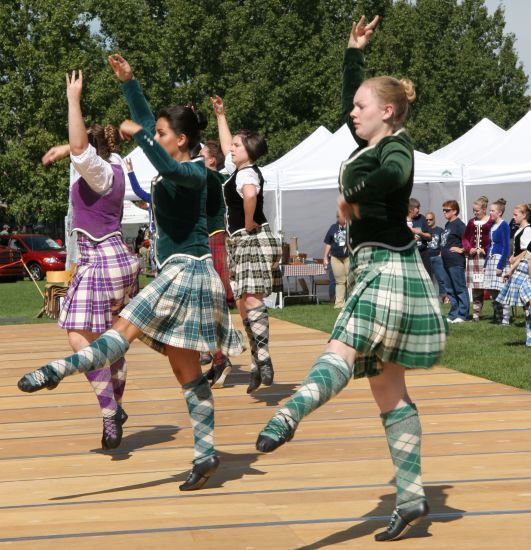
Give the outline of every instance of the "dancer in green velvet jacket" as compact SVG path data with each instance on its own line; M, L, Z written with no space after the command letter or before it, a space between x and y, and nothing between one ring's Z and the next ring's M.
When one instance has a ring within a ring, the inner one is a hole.
M324 352L317 360L298 391L272 418L258 437L257 450L270 452L291 439L300 421L343 389L352 377L368 377L374 398L379 408L396 473L397 496L396 507L387 529L375 536L378 541L397 539L429 513L421 479L420 456L421 429L417 410L409 396L405 381L405 369L410 368L427 368L433 366L443 350L446 328L432 284L424 268L414 240L406 222L408 203L413 183L413 144L403 125L415 93L411 81L380 77L363 80L364 52L379 18L366 25L363 18L353 25L344 59L342 101L343 114L359 147L341 167L339 207L348 219L348 241L351 257L348 295Z

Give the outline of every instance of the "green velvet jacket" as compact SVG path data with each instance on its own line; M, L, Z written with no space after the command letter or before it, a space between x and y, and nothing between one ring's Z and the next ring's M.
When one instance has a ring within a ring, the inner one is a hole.
M389 248L407 248L415 242L406 222L409 200L413 184L414 166L414 150L410 136L404 128L384 138L374 146L367 146L367 142L357 137L350 115L353 108L353 97L363 81L364 58L361 50L350 48L345 51L343 66L342 107L343 116L359 146L342 165L339 178L340 188L347 202L356 203L359 208L359 219L351 219L348 226L348 240L351 251L360 245L367 244Z
M137 80L123 82L122 88L133 120L144 127L133 136L159 174L151 189L152 210L156 226L155 255L157 265L160 269L174 255L184 255L199 258L209 255L206 209L207 191L207 169L202 160L190 162L177 162L154 140L155 118Z

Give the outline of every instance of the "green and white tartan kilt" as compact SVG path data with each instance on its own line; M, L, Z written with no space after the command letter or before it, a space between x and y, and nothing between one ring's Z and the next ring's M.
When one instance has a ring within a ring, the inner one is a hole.
M178 256L168 262L154 280L148 285L121 311L120 316L127 320L144 332L140 339L158 352L165 353L165 345L186 349L214 353L220 349L225 355L239 355L243 350L243 340L241 332L235 329L226 302L225 290L210 257L201 260L185 256Z
M282 274L280 268L282 253L281 240L274 236L268 225L263 225L258 233L249 234L245 232L237 233L226 240L228 258L229 276L234 296L237 300L244 294L261 294L265 297L274 292L282 292Z
M336 321L330 339L343 342L356 350L354 378L378 375L381 369L381 363L387 362L396 363L408 368L428 368L433 366L441 356L445 344L447 328L446 322L442 316L433 285L424 268L419 254L415 247L400 252L373 246L364 246L352 256L348 282L348 298Z

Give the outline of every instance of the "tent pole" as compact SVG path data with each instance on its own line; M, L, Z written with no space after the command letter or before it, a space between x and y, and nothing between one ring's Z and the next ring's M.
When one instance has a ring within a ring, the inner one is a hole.
M466 198L467 200L466 193L466 189L464 179L464 166L465 165L461 164L461 170L460 191L461 211L462 213L466 213L467 209Z

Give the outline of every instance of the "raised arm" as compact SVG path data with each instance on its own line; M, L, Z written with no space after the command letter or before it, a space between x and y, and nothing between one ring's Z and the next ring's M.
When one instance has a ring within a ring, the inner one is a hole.
M367 142L357 136L350 114L353 109L353 100L357 90L364 80L364 57L362 51L368 43L379 20L379 16L377 16L367 25L365 25L365 16L362 16L358 22L354 21L352 27L343 61L342 103L342 115L343 119L347 124L354 138L360 146L365 146Z
M83 83L83 75L80 69L76 78L76 71L72 71L71 77L66 73L66 84L68 104L68 122L69 142L70 154L77 156L86 150L89 144L88 141L87 132L83 118L80 105Z
M220 144L224 155L226 156L230 151L232 144L232 135L225 114L223 99L218 96L213 96L211 100L217 120Z
M44 155L41 160L41 161L44 166L48 166L53 163L68 157L70 154L70 144L64 144L51 147Z
M132 119L139 124L148 132L154 135L155 131L155 119L150 106L145 97L139 83L135 78L131 67L127 61L119 54L114 54L108 57L108 61L116 76L122 83L122 89L129 108Z
M151 201L151 194L143 190L139 182L133 169L132 161L127 157L124 161L126 165L128 171L128 175L132 190L140 199L149 204Z

